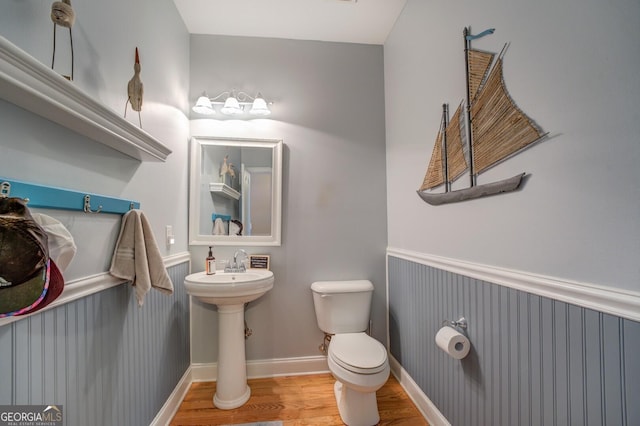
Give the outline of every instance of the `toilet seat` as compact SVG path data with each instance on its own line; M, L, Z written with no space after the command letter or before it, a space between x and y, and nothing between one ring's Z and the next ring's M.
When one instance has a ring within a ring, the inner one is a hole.
M365 333L349 333L337 334L333 336L329 345L328 355L336 364L349 371L360 374L375 374L380 372L386 368L388 364L387 357L387 352L385 348L382 344Z

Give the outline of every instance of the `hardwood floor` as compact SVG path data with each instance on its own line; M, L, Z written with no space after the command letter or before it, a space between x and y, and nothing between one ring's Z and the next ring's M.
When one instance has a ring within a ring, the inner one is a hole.
M334 380L330 373L325 374L278 377L248 380L251 390L251 397L247 403L239 408L231 410L221 410L214 407L212 401L215 390L215 382L205 382L193 383L170 424L172 426L201 426L233 424L262 421L281 420L284 426L313 425L343 425L338 412L333 391ZM381 419L379 425L407 425L416 426L428 424L414 405L395 378L391 375L388 381L377 393L378 406Z

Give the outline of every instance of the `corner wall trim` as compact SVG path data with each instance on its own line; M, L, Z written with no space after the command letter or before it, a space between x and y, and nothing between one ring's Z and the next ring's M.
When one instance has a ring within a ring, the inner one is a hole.
M433 267L477 279L545 297L628 319L635 321L640 321L640 293L619 289L572 281L486 265L479 264L422 253L397 248L387 247L387 257L390 256Z
M170 268L170 267L190 261L190 252L182 252L176 254L170 255L163 258L163 261L165 268Z
M189 366L165 403L150 424L150 426L164 426L169 424L177 412L181 403L188 391L192 382L192 370Z

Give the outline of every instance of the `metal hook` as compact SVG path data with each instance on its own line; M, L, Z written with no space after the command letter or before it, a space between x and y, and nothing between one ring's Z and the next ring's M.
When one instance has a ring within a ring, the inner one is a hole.
M8 198L10 197L11 187L11 183L7 181L3 181L0 185L0 197L1 199ZM30 200L29 199L29 198L22 198L22 199L26 205Z
M90 200L91 196L87 194L87 195L84 196L84 207L83 209L85 213L100 213L102 209L102 205L99 205L97 210L96 211L92 211L91 209Z
M11 185L9 182L5 181L0 184L0 198L8 198L10 195L10 191Z
M442 323L443 326L446 325L450 326L455 328L456 327L466 330L467 328L467 321L465 317L462 317L456 321L446 320L445 319Z

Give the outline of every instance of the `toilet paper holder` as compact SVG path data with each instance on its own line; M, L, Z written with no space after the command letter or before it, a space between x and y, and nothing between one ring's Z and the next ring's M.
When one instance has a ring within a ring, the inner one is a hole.
M447 320L443 320L442 325L445 326L445 325L450 326L454 328L460 328L464 330L468 329L467 328L467 321L465 317L460 317L457 321Z

